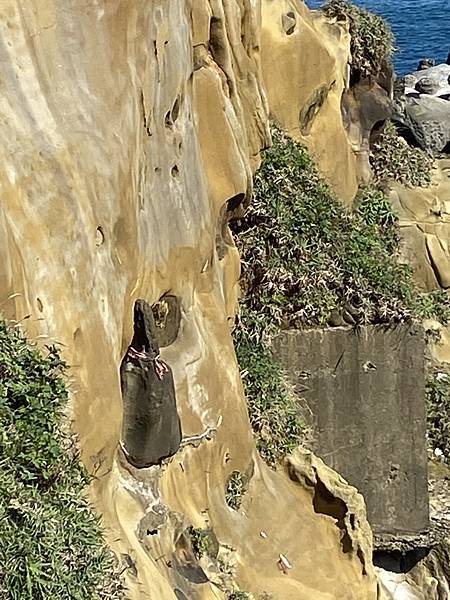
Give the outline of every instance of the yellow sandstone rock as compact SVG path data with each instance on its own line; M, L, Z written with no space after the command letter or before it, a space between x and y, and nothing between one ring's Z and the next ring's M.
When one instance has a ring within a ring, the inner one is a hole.
M288 470L271 471L256 454L230 332L235 314L240 261L226 222L231 213L237 214L250 199L252 173L259 161L259 151L268 145L268 106L291 132L308 143L334 187L348 203L356 188L356 164L340 119L340 96L345 85L349 34L312 16L302 4L263 1L263 32L258 0L150 0L143 2L60 0L5 0L1 3L0 242L0 302L6 317L24 321L28 333L44 343L58 343L70 368L73 426L79 436L83 459L95 476L90 495L103 516L109 542L129 568L125 571L131 599L226 598L225 592L213 584L190 581L184 531L190 525L211 527L223 548L228 547L233 578L242 590L272 593L275 600L376 600L377 583L370 561L371 542L361 497L336 476L312 459L297 455L289 459ZM122 408L119 367L132 337L133 304L140 297L152 304L168 292L180 299L182 319L177 339L160 354L172 369L184 436L195 436L220 423L211 439L183 447L167 465L138 471L128 465L120 449ZM231 471L249 471L253 474L240 512L234 511L225 503L225 488ZM315 497L337 497L341 515L315 507ZM282 553L293 566L285 575L276 565Z

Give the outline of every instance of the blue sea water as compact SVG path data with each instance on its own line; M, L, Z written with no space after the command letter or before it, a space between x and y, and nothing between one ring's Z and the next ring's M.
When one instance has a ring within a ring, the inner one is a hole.
M354 3L379 14L388 20L396 36L396 43L398 50L395 60L396 72L401 75L414 71L419 60L423 58L434 58L437 63L445 62L450 51L450 0L353 0ZM317 0L306 0L307 5L311 8L319 8L324 2Z

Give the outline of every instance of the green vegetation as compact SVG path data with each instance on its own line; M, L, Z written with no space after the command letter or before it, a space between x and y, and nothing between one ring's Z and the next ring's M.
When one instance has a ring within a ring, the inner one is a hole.
M378 140L372 145L370 161L376 184L380 185L389 180L393 180L408 186L428 187L431 183L432 175L432 170L434 163L433 158L420 148L413 148L399 135L395 126L392 122L388 121Z
M257 448L264 460L273 468L286 455L295 449L300 443L303 421L300 404L288 383L283 368L273 355L267 341L251 338L259 324L252 328L252 323L245 311L245 300L241 316L241 326L236 333L236 350L238 361L241 367L243 380L247 399L250 420L254 434Z
M88 600L121 598L123 590L118 577L113 575L113 558L103 539L99 519L89 504L84 492L89 479L80 462L74 439L62 433L61 424L67 399L66 386L63 377L64 366L54 348L49 348L46 356L30 345L17 329L10 328L0 320L0 598L7 600Z
M443 454L444 459L450 464L450 374L434 369L429 374L426 385L427 412L428 428L428 443L432 451L439 449Z
M193 551L197 558L201 558L203 556L208 554L210 547L210 534L208 529L196 528L191 526L188 530L189 538L190 536Z
M282 367L271 351L270 339L282 329L290 327L325 326L329 324L389 324L433 317L445 322L450 319L450 305L445 291L422 294L416 289L410 267L398 263L398 246L397 219L387 197L379 190L369 187L363 188L358 195L355 211L351 212L344 208L321 177L305 148L273 127L273 145L265 154L263 163L255 178L254 198L243 219L232 224L242 259L243 270L241 282L243 294L240 317L235 332L236 349L246 392L250 418L259 451L265 460L272 466L300 443L303 423L299 401L287 383Z
M346 210L318 173L305 148L273 128L273 146L266 152L264 162L255 177L254 199L243 220L233 226L243 263L242 285L244 294L240 329L245 339L266 337L287 326L318 326L328 324L336 310L351 315L350 321L358 324L403 322L422 317L423 304L408 267L397 262L398 240L396 228L397 218L383 193L373 188L363 188L356 201L357 209L353 212ZM433 296L428 301L442 300Z
M339 21L348 20L351 34L352 76L356 81L361 77L365 77L378 74L384 65L390 61L395 51L395 41L394 36L388 24L382 17L357 6L346 0L329 0L321 10L329 17L335 18Z
M239 510L242 501L242 497L246 490L247 482L247 477L238 471L233 471L228 479L225 497L227 504L234 510Z

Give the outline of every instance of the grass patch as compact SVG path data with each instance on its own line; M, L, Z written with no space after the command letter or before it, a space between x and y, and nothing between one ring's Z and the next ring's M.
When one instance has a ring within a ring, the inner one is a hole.
M434 368L429 374L426 385L428 443L430 448L433 452L437 449L441 451L446 462L450 465L450 374Z
M226 489L225 498L228 506L234 510L239 510L242 501L242 497L245 492L246 483L246 479L244 475L238 471L233 471L230 476L228 480Z
M379 138L372 146L370 158L370 162L375 180L377 185L382 185L386 182L394 180L406 186L419 187L430 187L432 179L432 170L434 163L433 158L420 148L413 148L399 135L395 126L392 122L388 120Z
M243 312L241 316L241 327L236 333L236 351L247 399L250 420L257 448L263 459L272 467L301 443L301 432L304 425L300 403L289 385L283 368L279 362L275 359L267 342L263 340L252 339L253 330Z
M225 494L225 498L228 506L234 510L239 510L241 505L243 496L246 492L248 488L249 478L247 475L237 471L233 471L230 475L228 480Z
M192 546L195 556L199 559L203 556L208 555L210 548L210 529L194 528L192 525L188 530L188 532Z
M286 327L323 326L328 324L335 311L349 313L356 324L405 322L423 317L424 301L416 287L409 266L398 263L399 245L396 216L386 196L377 189L366 187L361 190L356 201L357 210L351 212L345 209L319 174L306 149L275 127L272 131L274 144L265 154L262 166L255 176L254 198L244 218L232 225L241 254L243 271L241 282L243 291L242 328L246 338L262 339ZM427 311L449 316L449 305L444 296L433 294L426 298Z
M7 600L79 600L123 597L123 590L119 580L113 574L113 556L103 540L99 518L90 505L84 492L90 479L81 464L75 442L62 432L61 425L68 392L63 377L64 367L55 348L49 348L46 356L31 346L17 329L8 328L4 321L0 321L0 598Z
M355 5L345 0L330 0L323 6L322 10L327 17L335 18L339 21L348 20L351 34L351 49L352 61L351 65L352 79L356 81L363 77L377 75L386 64L390 62L395 50L395 39L389 24L380 16Z
M263 163L254 179L254 198L244 218L231 224L242 259L241 287L243 292L238 323L235 332L235 345L246 393L250 419L259 452L271 467L301 443L303 422L300 404L287 382L283 368L271 352L270 341L281 329L323 326L350 323L355 325L410 322L415 319L436 318L443 322L450 320L450 304L445 290L423 294L416 288L410 267L398 263L399 241L396 216L384 192L367 186L360 191L353 213L345 209L319 174L306 149L286 136L278 127L272 127L273 146L265 152Z

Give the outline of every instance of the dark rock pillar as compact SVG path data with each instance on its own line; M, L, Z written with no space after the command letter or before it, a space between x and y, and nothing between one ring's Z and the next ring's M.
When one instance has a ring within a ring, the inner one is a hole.
M160 359L155 322L151 306L143 300L138 300L135 305L134 314L134 336L120 367L124 412L122 436L123 440L123 447L129 461L138 468L148 467L160 463L163 459L174 455L179 447L182 435L179 417L177 411L174 382L170 367Z

